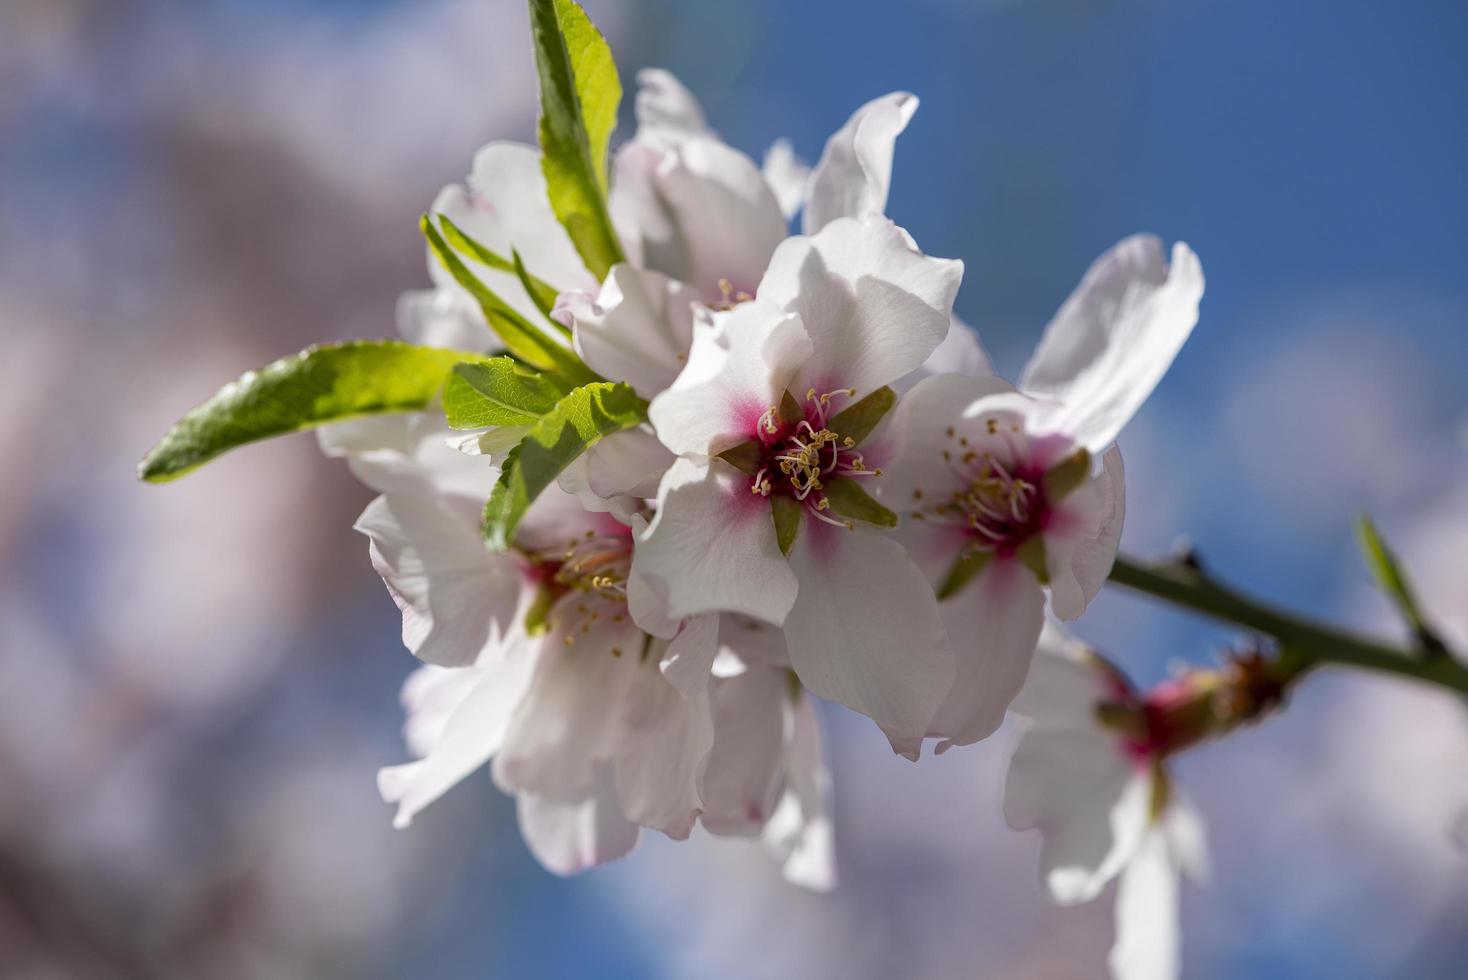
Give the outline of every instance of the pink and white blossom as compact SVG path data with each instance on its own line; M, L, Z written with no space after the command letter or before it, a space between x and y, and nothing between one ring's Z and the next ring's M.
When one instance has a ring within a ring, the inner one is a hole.
M753 299L698 320L687 365L670 388L653 400L649 415L662 443L679 457L661 481L656 513L636 549L634 568L658 584L671 617L721 610L742 613L784 627L792 666L808 690L873 717L903 754L912 755L952 677L952 659L930 585L896 540L867 523L881 515L859 484L880 472L881 459L867 458L860 444L872 422L854 438L844 430L841 412L918 369L947 336L962 263L931 258L917 251L907 234L883 217L835 220L816 235L790 238L776 251ZM784 520L787 538L781 542L776 520Z
M893 459L880 483L881 502L904 514L903 539L943 598L942 611L956 655L957 678L927 732L943 740L938 750L980 740L994 731L1022 682L1043 621L1045 592L1054 613L1065 621L1077 618L1100 589L1114 560L1126 508L1122 458L1113 441L1162 377L1196 322L1204 282L1198 259L1180 242L1167 263L1157 239L1141 235L1125 240L1097 260L1051 322L1017 389L995 375L956 374L931 375L915 385L897 407L892 427Z
M1024 726L1010 762L1004 793L1005 820L1016 830L1038 829L1042 836L1040 857L1042 881L1051 897L1062 905L1093 901L1111 880L1118 879L1115 909L1116 937L1110 957L1112 975L1120 980L1173 980L1179 973L1178 884L1183 875L1200 882L1206 875L1206 850L1201 820L1172 784L1163 767L1163 759L1175 745L1168 721L1175 692L1168 684L1143 698L1119 671L1056 626L1045 626L1029 677L1013 705Z

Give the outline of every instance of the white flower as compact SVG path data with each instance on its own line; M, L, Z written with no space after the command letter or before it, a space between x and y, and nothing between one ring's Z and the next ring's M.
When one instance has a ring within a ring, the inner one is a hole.
M649 414L661 441L680 457L661 481L656 514L636 550L634 567L660 587L670 615L680 617L716 610L740 612L784 627L792 665L807 689L873 717L903 754L911 754L952 680L952 659L930 584L891 537L831 514L870 503L859 483L880 460L864 460L857 438L837 434L839 411L919 368L947 334L962 263L923 256L901 229L879 216L834 221L815 236L789 238L776 253L754 299L699 323L687 366L672 387L653 401ZM787 559L776 532L776 513L797 533ZM743 470L719 455L736 452Z
M710 688L716 734L704 785L705 809L699 820L716 836L759 837L781 860L786 880L817 891L829 891L837 881L830 805L831 780L822 760L819 726L811 700L790 669L781 631L741 616L721 617L721 654L715 663Z
M605 515L585 513L572 499L551 490L531 509L511 553L491 554L479 540L474 516L430 497L391 494L374 500L357 525L371 540L374 563L404 614L404 641L420 658L459 669L426 668L405 687L410 746L422 759L384 770L379 779L384 797L399 804L397 823L405 826L417 812L492 757L496 784L518 798L525 838L548 868L565 874L625 853L642 825L685 838L702 808L699 788L714 736L709 696L703 689L684 693L662 676L661 663L683 659L701 662L704 675L716 651L717 619L707 617L676 625L669 639L652 638L633 623L626 597L632 530Z
M892 428L896 455L880 485L881 502L906 514L902 537L943 597L942 608L957 658L957 678L927 733L946 739L938 750L983 739L1001 723L1005 707L1021 685L1043 620L1044 585L1048 586L1055 615L1076 619L1102 586L1114 559L1124 514L1123 462L1112 441L1160 380L1195 324L1204 281L1196 256L1179 242L1168 266L1156 238L1141 236L1126 239L1098 260L1050 324L1017 389L997 377L950 374L925 378L898 405Z
M1161 724L1172 691L1165 686L1145 702L1117 670L1055 626L1045 626L1032 669L1013 707L1025 723L1009 765L1004 794L1004 814L1011 828L1041 830L1041 873L1048 892L1058 903L1071 904L1094 900L1112 878L1120 878L1115 907L1117 937L1109 961L1117 980L1168 980L1178 975L1178 879L1183 874L1200 881L1207 872L1202 823L1192 808L1179 796L1161 766L1171 738Z

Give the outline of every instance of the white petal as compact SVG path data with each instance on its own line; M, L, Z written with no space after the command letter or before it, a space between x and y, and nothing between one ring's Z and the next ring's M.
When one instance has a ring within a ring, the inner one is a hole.
M699 299L693 288L652 270L639 270L621 262L612 268L596 297L581 293L564 293L557 302L555 317L573 328L575 348L589 367L609 380L629 382L642 397L650 399L669 386L686 364L692 339L693 305Z
M482 674L476 669L448 668L425 664L415 669L404 682L400 695L400 701L405 713L403 733L410 754L415 758L424 758L436 746L453 712L475 687Z
M1066 621L1078 618L1099 592L1114 562L1124 521L1125 497L1123 465L1119 448L1114 446L1104 454L1102 471L1081 485L1055 507L1050 523L1045 532L1047 567L1051 579L1052 607L1055 614Z
M525 692L534 658L522 652L483 668L461 668L460 672L473 675L477 678L473 688L452 713L432 751L419 761L380 770L378 776L379 791L385 801L398 803L394 826L407 827L415 815L468 775L483 765L500 749L513 710Z
M431 211L446 215L469 236L509 261L517 250L529 272L560 290L594 291L597 285L585 268L570 239L550 208L538 149L520 143L498 142L486 145L476 154L467 187L451 186L442 190ZM476 273L498 296L532 322L541 322L541 315L514 272L492 269L466 259ZM430 254L430 272L442 288L462 291Z
M982 415L971 415L968 410L983 399L1014 394L1014 388L996 375L974 376L944 373L923 380L902 396L892 413L892 436L897 448L882 477L876 481L882 501L889 507L907 513L941 502L968 482L949 461L964 451L960 438L973 442L987 438Z
M822 761L819 726L809 698L802 696L795 708L787 774L787 790L767 828L765 839L767 844L784 858L783 875L788 882L816 891L829 892L837 883L833 824L831 816L831 778Z
M477 514L499 476L499 468L491 459L469 458L452 448L447 441L453 434L439 414L413 413L364 417L323 426L317 430L318 443L326 456L345 459L354 475L365 484L380 493L456 498L452 505L463 507L468 512Z
M1166 838L1161 829L1154 827L1143 838L1135 855L1121 873L1114 908L1116 937L1107 961L1114 980L1177 980L1180 973L1180 945L1179 872L1169 856Z
M1161 821L1161 829L1167 840L1168 852L1173 863L1194 883L1204 884L1210 876L1206 829L1203 820L1191 803L1173 787L1170 801Z
M403 643L423 661L452 667L473 664L500 648L514 631L525 582L513 558L487 552L473 524L465 524L461 516L424 498L405 496L377 497L360 516L355 528L369 537L371 560L403 614Z
M1181 242L1174 244L1171 265L1165 264L1161 244L1155 237L1140 235L1125 239L1097 260L1051 322L1024 375L1019 388L1060 405L1047 422L1051 431L1063 432L1096 454L1109 445L1158 384L1196 323L1205 281L1198 258Z
M499 348L499 342L488 326L476 304L463 291L444 288L401 293L397 302L396 319L399 332L408 342L420 345L470 351L488 351Z
M954 662L936 600L928 580L890 536L863 527L850 531L806 519L789 560L801 584L796 601L784 624L791 661L803 684L815 695L841 703L872 718L893 741L895 750L915 758L911 739L921 739L954 679Z
M1005 785L1004 810L1007 823L1016 830L1038 827L1042 831L1041 874L1053 899L1065 905L1092 900L1133 856L1146 826L1151 799L1151 779L1124 756L1119 745L1100 731L1051 730L1041 723L1023 733L1011 759Z
M638 127L635 139L639 142L662 148L671 146L691 137L709 135L703 111L696 98L670 71L657 68L644 68L637 73L638 88L634 105Z
M717 676L719 669L719 660L727 654L748 664L789 669L790 663L783 630L768 623L739 614L724 613L720 618L719 641L722 649L714 668ZM720 676L733 676L731 672Z
M704 300L713 304L726 298L720 283L726 279L733 295L745 293L753 295L772 253L788 232L786 219L775 196L755 163L743 154L711 137L690 137L661 153L647 146L626 148L619 156L611 206L620 233L632 242L633 262L694 286Z
M749 491L749 479L724 461L715 459L703 462L680 458L668 471L660 487L656 517L634 550L633 572L658 582L657 589L666 596L668 614L672 619L719 610L740 612L780 625L795 601L796 579L778 546L768 500Z
M1051 731L1070 730L1096 737L1095 709L1098 702L1127 693L1116 688L1121 679L1109 671L1088 647L1054 623L1047 621L1043 628L1034 658L1023 688L1011 706L1011 711Z
M810 176L810 167L795 154L789 140L781 139L775 141L767 150L762 163L762 174L774 193L783 214L788 221L798 212L804 201L807 184Z
M989 736L1001 725L1007 708L1023 686L1044 620L1044 593L1030 571L1014 559L995 562L957 594L939 603L955 658L955 682L929 728L929 734L947 739L936 750L941 753L951 745L969 745Z
M772 814L785 779L786 746L793 720L789 674L784 670L754 667L734 677L714 681L711 691L714 721L714 742L704 782L705 811L700 819L707 830L721 836L753 837L759 834Z
M799 318L757 301L743 304L731 312L696 323L688 364L672 386L652 401L648 415L661 441L674 453L714 455L754 437L759 417L771 406L778 405L791 377L810 355L812 346Z
M834 221L815 236L788 238L775 253L757 294L760 299L799 314L814 350L796 378L797 395L813 386L819 393L850 386L862 394L898 380L920 366L946 337L950 324L953 300L962 276L962 262L928 257L916 250L907 234L883 217L871 216Z
M908 391L924 378L944 374L957 374L977 377L993 375L993 370L976 331L965 324L955 316L952 320L946 337L919 368L892 386L901 394Z
M676 840L686 839L702 807L700 789L715 734L707 691L684 697L652 664L642 665L625 702L620 721L623 730L614 764L619 795L625 815L637 824L662 831Z
M646 426L605 435L563 471L557 481L562 490L577 497L581 505L590 511L612 512L620 520L630 523L644 500L655 496L662 476L675 458Z
M550 613L550 629L543 642L530 685L513 718L492 770L496 784L507 793L526 791L568 798L588 791L596 760L611 758L617 747L623 703L638 671L642 637L618 603L571 594L559 600ZM613 619L620 612L624 619L619 623Z
M840 130L831 136L812 176L804 220L804 233L812 235L839 217L858 217L867 213L883 213L887 202L896 137L904 130L918 106L918 97L906 92L895 92L870 101L858 109Z
M668 644L660 659L660 668L665 679L681 693L690 696L706 690L713 662L718 652L719 625L720 617L714 612L688 618Z
M569 876L627 855L637 843L638 828L621 813L610 766L599 763L591 789L580 797L558 798L529 793L517 796L518 823L527 846L545 868L558 875Z

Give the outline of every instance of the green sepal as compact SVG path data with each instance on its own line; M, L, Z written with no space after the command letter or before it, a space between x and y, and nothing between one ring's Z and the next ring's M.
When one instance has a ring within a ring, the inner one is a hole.
M885 386L877 389L839 412L828 420L825 427L844 439L851 439L853 445L860 445L888 413L896 403L896 393L889 387Z
M803 504L793 498L784 496L771 497L771 510L778 543L782 555L789 555L797 538L803 517Z
M805 418L804 410L800 402L788 390L783 393L779 408L780 419L787 424L795 424Z
M571 336L571 329L553 317L552 312L559 295L558 291L529 273L519 252L512 249L512 259L515 272L531 300L549 323L566 338Z
M623 91L609 47L579 5L571 0L529 0L531 31L539 79L541 111L538 130L549 203L593 276L602 281L611 267L624 258L607 206L607 151Z
M729 463L741 472L752 476L758 473L764 458L764 450L760 443L753 439L718 454L719 458Z
M417 346L390 339L318 345L246 374L186 414L140 462L137 473L143 481L159 483L175 479L234 448L258 440L359 416L424 410L432 403L456 364L481 357L471 352Z
M1091 455L1086 449L1081 448L1045 473L1041 481L1045 499L1052 504L1063 499L1078 487L1090 476L1092 463Z
M626 383L597 382L574 389L532 425L522 441L504 457L500 476L485 507L483 531L486 542L495 551L507 550L527 509L547 486L572 462L605 435L636 426L646 420L647 403Z
M480 362L456 365L444 388L443 409L449 425L457 429L474 429L495 426L532 425L552 409L568 391L557 378L525 367L511 358L501 356Z
M555 600L553 590L543 583L537 590L535 596L524 617L524 627L527 634L532 637L540 636L546 633L549 627L548 617Z
M966 548L956 558L946 573L937 590L938 600L945 600L957 594L974 578L992 563L995 556L994 552L981 550L974 548Z
M836 478L825 485L822 491L829 502L833 512L847 518L886 528L895 528L899 522L897 514L879 503L864 490L854 478Z
M1365 562L1376 584L1394 604L1413 632L1420 647L1424 652L1434 655L1446 654L1447 648L1441 639L1427 623L1413 590L1396 556L1388 546L1369 516L1361 515L1356 520L1358 542Z
M553 340L506 303L474 274L435 228L429 215L425 214L420 220L420 227L434 255L460 286L470 293L479 304L489 324L511 354L535 368L560 374L573 384L581 384L600 379L570 349Z
M1032 571L1040 584L1045 585L1050 582L1045 545L1043 538L1040 534L1031 534L1015 553L1024 565Z

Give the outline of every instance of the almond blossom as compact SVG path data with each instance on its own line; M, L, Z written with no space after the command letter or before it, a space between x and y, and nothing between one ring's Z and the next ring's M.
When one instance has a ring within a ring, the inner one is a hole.
M913 756L930 717L952 681L952 658L930 585L897 542L877 528L895 522L860 486L880 471L881 459L866 459L861 445L892 403L888 386L921 366L947 335L962 263L923 256L903 231L883 217L835 220L814 236L790 238L777 250L753 300L700 320L686 367L669 389L652 401L649 415L661 441L679 457L661 481L655 514L637 546L633 568L655 585L674 618L716 610L736 611L784 627L792 666L808 690L872 716L902 753Z
M1057 617L1075 620L1098 592L1114 560L1124 515L1123 465L1114 438L1156 386L1195 324L1203 286L1201 267L1190 249L1178 242L1169 266L1155 237L1137 236L1125 240L1097 260L1051 322L1017 389L994 375L954 374L931 376L917 383L896 408L892 429L894 457L879 485L882 503L904 514L903 539L936 588L956 657L957 677L926 733L943 739L937 750L981 740L998 727L1006 707L1022 684L1042 624L1046 588Z
M1094 900L1113 877L1119 881L1115 904L1116 937L1110 957L1111 973L1119 980L1171 980L1179 975L1178 887L1181 876L1200 882L1207 875L1203 825L1193 808L1180 797L1164 770L1163 759L1190 738L1188 708L1197 701L1184 681L1167 684L1143 698L1118 670L1054 625L1045 626L1029 677L1013 706L1025 722L1011 759L1004 792L1005 820L1016 830L1038 828L1043 836L1040 855L1042 879L1052 899L1064 905Z

